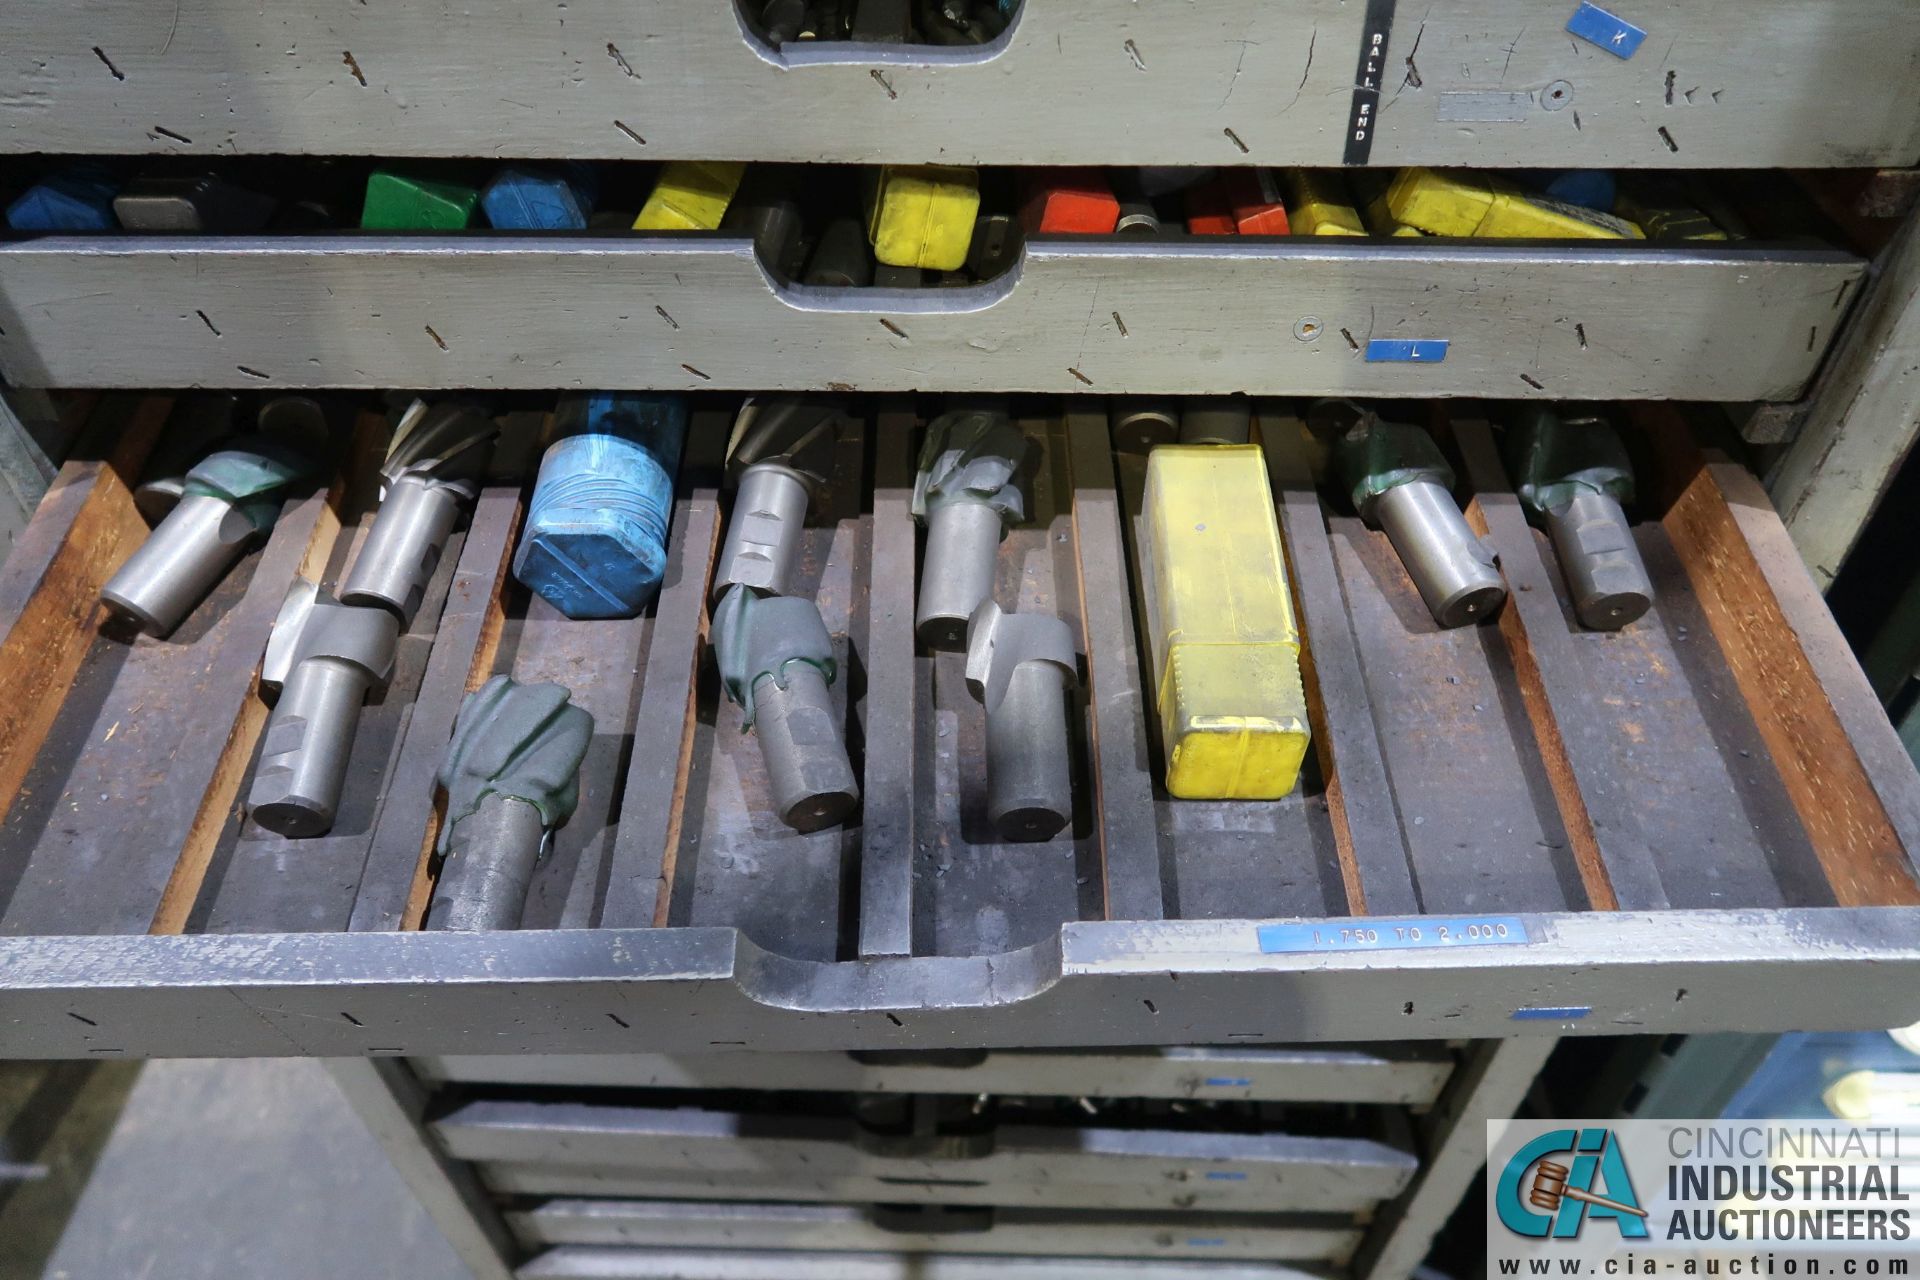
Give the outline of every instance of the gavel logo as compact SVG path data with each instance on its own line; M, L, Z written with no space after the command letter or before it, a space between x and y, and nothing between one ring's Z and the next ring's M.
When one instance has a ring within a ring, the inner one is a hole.
M1650 1215L1643 1209L1576 1188L1568 1188L1567 1183L1570 1171L1568 1167L1548 1160L1542 1160L1538 1163L1528 1196L1528 1204L1547 1213L1557 1212L1563 1199L1571 1199L1591 1205L1603 1207L1644 1219Z

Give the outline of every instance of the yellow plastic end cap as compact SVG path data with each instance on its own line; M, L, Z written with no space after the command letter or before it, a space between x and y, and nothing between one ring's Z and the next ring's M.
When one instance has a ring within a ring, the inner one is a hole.
M1293 791L1311 739L1296 653L1288 645L1174 645L1161 688L1161 714L1167 753L1166 789L1178 799L1276 800Z
M1368 233L1355 209L1344 194L1341 177L1297 170L1288 170L1283 177L1294 235L1365 237Z
M957 270L965 264L979 207L978 177L974 169L948 166L905 166L883 165L875 185L869 215L869 236L877 260L885 265L946 271Z
M666 165L633 226L635 231L717 230L745 174L745 163L676 161Z

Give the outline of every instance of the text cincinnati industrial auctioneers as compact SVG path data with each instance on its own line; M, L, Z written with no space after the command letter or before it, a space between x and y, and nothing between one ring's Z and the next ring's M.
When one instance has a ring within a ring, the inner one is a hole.
M1902 1186L1902 1130L1893 1127L1756 1125L1676 1127L1669 1132L1668 1152L1677 1163L1667 1166L1667 1198L1674 1206L1667 1221L1667 1236L1671 1240L1780 1241L1905 1241L1911 1238L1911 1189ZM1714 1207L1680 1207L1709 1201Z
M1920 1191L1920 1132L1870 1123L1705 1121L1509 1122L1490 1131L1489 1217L1503 1274L1519 1274L1507 1264L1513 1258L1578 1255L1591 1265L1565 1274L1718 1274L1713 1262L1732 1246L1802 1246L1807 1257L1762 1268L1754 1274L1907 1274L1906 1258L1916 1247L1912 1203ZM1879 1255L1862 1264L1854 1253Z

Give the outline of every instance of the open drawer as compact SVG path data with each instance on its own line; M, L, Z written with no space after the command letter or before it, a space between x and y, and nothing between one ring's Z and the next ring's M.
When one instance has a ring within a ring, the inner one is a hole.
M15 152L379 154L1056 164L1408 164L1567 167L1908 165L1920 157L1920 106L1910 94L1857 95L1845 86L1905 84L1920 44L1904 0L1857 0L1814 6L1787 0L1538 5L1529 0L1447 0L1433 4L1323 0L1213 0L1201 7L1028 0L996 40L971 47L795 41L774 49L751 31L744 2L572 0L565 14L503 0L479 0L452 12L406 5L315 6L292 0L192 0L157 8L90 1L9 8L0 15L0 69L17 88L0 103L0 149Z
M1164 795L1136 637L1128 506L1138 459L1114 451L1100 402L1051 398L1016 407L1041 454L1027 517L1000 546L1000 601L1057 612L1074 630L1082 671L1073 822L1048 844L997 844L985 826L980 711L960 687L958 655L917 652L912 627L917 536L907 505L916 424L936 403L863 401L802 563L848 676L835 686L866 801L848 826L800 836L768 813L760 755L719 693L704 640L706 591L724 515L712 472L727 413L696 413L660 602L637 621L568 622L506 575L523 493L515 483L485 489L407 636L392 685L364 714L340 821L326 838L288 842L247 822L237 806L266 714L255 688L266 627L296 571L337 574L364 528L381 420L367 417L341 490L292 502L268 542L167 642L97 632L97 586L141 534L123 480L167 415L167 399L104 396L96 413L115 447L68 466L0 582L8 695L0 793L12 797L0 831L0 1052L11 1056L513 1054L1246 1043L1721 1029L1884 1027L1920 1019L1920 910L1910 851L1920 849L1920 782L1756 483L1740 468L1698 456L1682 415L1656 406L1632 413L1646 451L1638 538L1657 590L1654 611L1619 634L1582 633L1570 623L1554 563L1508 490L1483 424L1462 413L1450 425L1477 520L1500 554L1513 597L1496 625L1438 631L1383 538L1313 486L1288 404L1260 410L1305 643L1315 756L1298 790L1279 803L1178 802ZM422 933L436 818L430 781L463 694L494 671L567 683L598 720L576 811L541 867L518 931Z
M1433 240L1036 238L1004 276L966 287L832 289L777 283L757 260L751 241L722 234L532 237L480 232L457 236L57 237L0 244L0 375L18 386L75 387L626 389L1451 396L1569 399L1794 400L1814 373L1856 296L1866 263L1849 251L1799 241L1722 244L1487 242Z

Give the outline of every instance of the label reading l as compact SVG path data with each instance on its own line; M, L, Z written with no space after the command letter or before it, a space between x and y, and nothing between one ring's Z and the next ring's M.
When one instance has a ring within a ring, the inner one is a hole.
M1531 940L1524 920L1511 916L1479 917L1419 917L1312 923L1262 925L1257 932L1262 953L1346 952L1528 944Z
M1449 339L1410 340L1404 339L1370 339L1365 350L1366 362L1439 363L1445 359L1449 346Z

